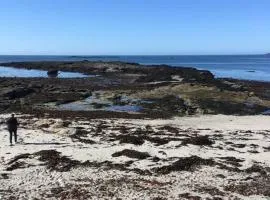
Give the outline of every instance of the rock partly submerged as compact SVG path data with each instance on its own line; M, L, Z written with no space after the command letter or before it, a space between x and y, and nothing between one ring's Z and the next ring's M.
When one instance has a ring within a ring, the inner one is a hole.
M52 77L53 78L57 77L59 72L57 71L59 70L49 70L47 73L48 77Z

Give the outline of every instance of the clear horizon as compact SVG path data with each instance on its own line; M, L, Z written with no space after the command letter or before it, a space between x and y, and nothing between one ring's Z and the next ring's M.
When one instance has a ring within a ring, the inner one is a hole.
M88 55L74 54L58 55L56 54L52 55L48 54L14 54L6 55L0 54L0 56L66 56L73 57L71 56L86 57L92 57L99 56L103 57L108 56L108 57L119 56L242 56L259 55L264 55L269 54L267 51L266 53L258 54L183 54L179 55L175 54L155 54L157 55L144 54L138 55L140 54L128 55L117 54L113 55L109 55L103 54L105 55L97 54Z
M259 53L239 53L231 54L227 53L221 54L213 54L215 53L209 54L128 54L130 55L124 54L84 54L86 55L82 54L5 54L0 54L0 56L79 56L83 57L90 56L240 56L259 55L265 55L269 54L270 50L269 52Z
M120 0L116 2L105 0L101 2L96 0L86 0L70 1L58 0L54 1L50 0L39 1L31 0L5 0L1 2L0 23L0 42L1 46L0 55L71 56L117 56L124 55L128 56L175 55L255 55L270 53L269 43L270 27L269 28L270 15L269 11L270 1L266 0L255 1L249 0L222 0L218 1L206 0L202 2L185 0L181 1L175 0L161 1L163 0L147 1L139 0L135 1L127 0Z

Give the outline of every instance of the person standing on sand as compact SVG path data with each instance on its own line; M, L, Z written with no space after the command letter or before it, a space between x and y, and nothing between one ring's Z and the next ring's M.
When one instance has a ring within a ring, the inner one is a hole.
M14 116L14 113L13 115L12 113L11 118L10 117L7 121L8 130L10 134L10 145L12 145L12 135L14 134L15 143L17 143L17 130L18 124L19 124L17 120Z

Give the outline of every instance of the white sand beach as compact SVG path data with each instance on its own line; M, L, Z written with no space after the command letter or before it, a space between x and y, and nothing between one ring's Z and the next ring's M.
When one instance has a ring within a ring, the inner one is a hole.
M4 122L8 118L9 114L1 115L0 116L0 199L255 199L269 199L270 137L269 116L236 116L212 115L189 117L178 117L166 120L107 119L83 120L39 119L33 118L29 115L17 115L20 125L18 132L19 143L13 146L9 146L9 136Z

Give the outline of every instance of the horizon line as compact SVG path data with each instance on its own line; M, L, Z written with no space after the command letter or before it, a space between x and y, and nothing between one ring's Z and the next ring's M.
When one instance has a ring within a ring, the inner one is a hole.
M270 53L256 53L252 54L248 53L240 53L238 54L88 54L90 55L84 54L0 54L0 56L59 56L78 57L103 57L108 56L106 57L121 56L231 56L250 55L266 55Z

